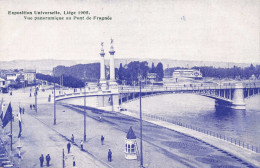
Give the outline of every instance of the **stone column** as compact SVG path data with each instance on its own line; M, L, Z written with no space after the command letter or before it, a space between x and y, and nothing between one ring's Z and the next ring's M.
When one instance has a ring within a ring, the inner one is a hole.
M110 54L110 79L111 83L113 81L115 81L115 73L114 58L114 54L115 52L113 47L112 44L109 52Z
M106 90L106 86L105 71L105 62L104 58L105 54L103 47L103 42L101 42L101 46L102 46L100 54L101 58L100 63L100 82L101 88L102 90Z
M114 59L114 55L115 53L113 45L113 39L111 39L111 45L109 53L110 53L110 79L109 84L110 90L118 90L118 88L115 77L115 72Z

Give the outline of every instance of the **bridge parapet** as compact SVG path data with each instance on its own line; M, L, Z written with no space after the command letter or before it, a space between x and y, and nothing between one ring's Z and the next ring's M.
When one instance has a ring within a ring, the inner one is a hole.
M216 100L216 104L221 105L228 106L235 109L245 109L245 104L244 97L245 99L244 93L246 89L247 91L247 95L252 96L250 95L258 94L260 93L259 88L260 90L260 83L255 83L253 84L238 82L237 83L217 85L201 85L195 84L186 85L164 86L156 86L142 87L141 92L142 90L142 96L152 95L164 93L193 93L208 97ZM120 99L121 97L121 103L124 101L128 101L132 99L138 98L140 90L138 87L129 87L131 86L124 87L120 86L119 89L119 93L121 94ZM254 86L254 88L251 87Z

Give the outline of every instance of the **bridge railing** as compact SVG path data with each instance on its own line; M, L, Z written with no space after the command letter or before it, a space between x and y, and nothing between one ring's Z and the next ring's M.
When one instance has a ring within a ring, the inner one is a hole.
M254 152L256 153L260 153L259 148L259 147L252 145L241 140L236 138L232 138L232 137L211 131L207 129L202 128L189 124L183 123L179 121L175 121L168 119L164 117L158 116L157 115L142 113L144 119L147 118L147 119L158 120L160 121L172 123L179 126L184 127L188 129L192 129L192 130L200 132L205 134L209 136L212 136L219 139L223 140L227 142L243 148ZM130 112L138 114L138 112L136 111L128 111Z
M231 85L229 86L222 86L210 85L204 86L193 84L189 85L185 85L185 84L183 85L165 86L156 86L142 87L142 92L149 92L166 91L180 91L184 90L194 91L199 90L222 89L232 89L235 87ZM119 91L124 92L139 92L140 90L138 86L134 87L129 87L131 86L124 87L120 86L119 89Z
M198 83L180 84L167 85L159 86L143 86L142 89L143 92L158 91L169 91L188 90L201 90L220 89L233 89L236 85L236 83L231 83L225 82L227 83L218 83L220 84L214 83ZM237 82L243 84L244 88L260 88L260 82L249 82L251 83L245 82ZM131 92L132 91L139 91L139 86L119 86L119 91L127 91Z

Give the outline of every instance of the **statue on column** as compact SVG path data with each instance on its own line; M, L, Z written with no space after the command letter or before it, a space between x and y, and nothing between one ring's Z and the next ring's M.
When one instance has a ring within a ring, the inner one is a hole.
M113 48L113 42L115 41L111 38L110 42L111 40L111 49L110 47L111 51L115 50Z

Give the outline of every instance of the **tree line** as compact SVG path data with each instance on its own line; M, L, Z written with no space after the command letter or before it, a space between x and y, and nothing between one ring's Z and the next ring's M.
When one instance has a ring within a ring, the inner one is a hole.
M156 66L153 62L150 68L147 61L140 62L138 61L133 61L124 65L121 63L119 68L115 68L115 73L118 84L125 84L130 85L137 84L140 76L143 81L147 80L149 72L156 74L156 81L162 81L164 76L171 76L175 69L187 69L182 67L178 67L166 68L164 72L163 65L160 61ZM86 82L95 82L99 80L100 75L99 71L100 67L100 63L95 63L87 66L85 65L75 65L70 68L66 69L65 67L59 66L56 70L55 76L59 76L54 78L53 76L37 73L36 78L44 80L51 82L60 83L60 75L63 75L64 82L64 86L78 88L84 86L83 77L83 72L86 71ZM235 66L231 68L216 68L212 66L196 66L191 69L196 69L201 71L203 77L225 78L240 79L249 79L253 75L258 79L260 75L260 65L255 66L252 64L248 67L243 68ZM106 76L109 80L109 69L110 68L106 67Z
M132 61L134 62L130 62L130 63L123 66L121 62L119 69L116 69L116 76L118 80L116 81L120 84L122 84L133 85L133 84L138 82L140 77L143 80L147 80L148 74L149 73L155 73L156 75L156 81L162 81L162 80L164 76L163 65L161 62L157 64L157 66L154 65L154 63L152 63L152 67L149 67L147 61L140 62L138 61Z
M260 65L253 66L255 65L251 64L250 66L243 68L235 66L234 66L231 68L216 68L212 66L196 66L191 68L194 69L200 70L201 74L202 72L203 77L225 78L240 79L249 79L253 75L257 78L259 78L260 74ZM172 67L174 68L169 68L165 69L165 72L166 76L172 76L172 73L177 69L184 69L186 68L176 67Z
M77 88L84 87L84 82L82 80L75 78L71 76L69 76L63 75L63 85L66 87L70 87ZM53 82L59 84L60 82L60 77L54 77L50 75L46 75L39 73L37 73L36 76L37 79L43 80L53 83Z

